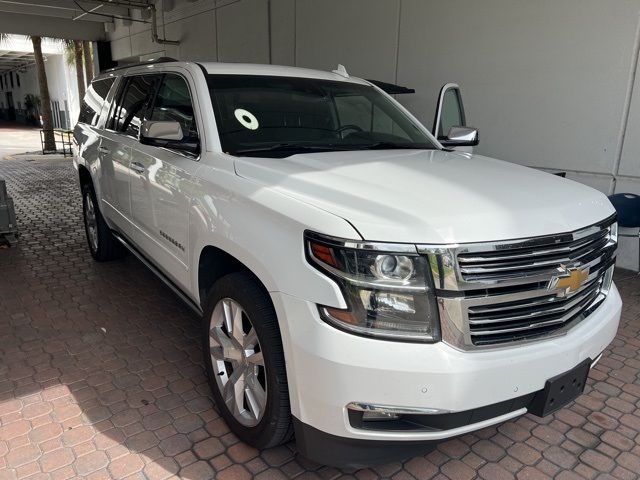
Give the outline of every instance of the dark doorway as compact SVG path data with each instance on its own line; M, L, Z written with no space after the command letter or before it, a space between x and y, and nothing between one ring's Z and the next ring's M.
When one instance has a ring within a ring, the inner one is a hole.
M16 119L16 115L12 92L6 92L7 107L8 115L8 120L11 121L15 121Z

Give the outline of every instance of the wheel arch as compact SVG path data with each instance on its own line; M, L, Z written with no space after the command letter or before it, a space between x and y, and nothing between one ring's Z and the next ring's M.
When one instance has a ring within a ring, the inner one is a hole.
M227 274L239 272L246 272L253 278L264 293L270 298L269 291L265 284L251 268L231 254L222 249L212 245L206 245L201 250L199 255L197 277L197 289L201 306L203 306L215 282Z
M93 181L90 173L87 167L79 163L78 168L78 172L79 180L81 188L85 186L86 184L90 184L93 185Z

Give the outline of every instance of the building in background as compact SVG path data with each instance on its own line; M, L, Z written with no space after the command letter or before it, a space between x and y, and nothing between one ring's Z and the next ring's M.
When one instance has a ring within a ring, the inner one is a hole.
M10 35L7 40L0 42L0 119L38 126L40 126L39 111L38 105L40 94L34 59L32 42L26 36ZM45 66L51 99L54 128L72 128L76 121L79 111L79 103L75 66L67 64L65 44L61 40L43 39L42 48L45 59Z
M516 2L509 0L459 0L443 2L420 0L122 0L115 2L95 0L0 0L0 31L87 40L98 42L96 56L102 69L166 55L181 60L268 63L332 70L341 62L351 74L414 88L417 93L397 98L426 125L431 127L440 86L451 81L461 85L467 122L481 130L477 153L552 172L565 171L567 178L589 185L605 193L640 193L640 78L638 71L640 44L640 0L565 0L561 2ZM639 238L622 237L617 264L637 270L640 263ZM0 89L0 101L7 102Z

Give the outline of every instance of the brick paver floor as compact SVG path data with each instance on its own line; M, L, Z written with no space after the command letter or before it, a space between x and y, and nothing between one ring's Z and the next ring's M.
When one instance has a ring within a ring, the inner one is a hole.
M107 264L95 264L88 254L81 222L80 199L74 170L69 162L0 160L0 177L4 176L16 203L22 237L18 248L0 250L0 478L164 478L174 475L191 480L202 478L243 479L255 475L263 479L356 477L360 480L381 477L403 478L499 479L516 477L520 479L638 478L640 467L640 387L639 374L640 279L629 272L617 272L617 282L626 303L619 335L591 374L586 391L573 405L546 419L527 416L443 443L429 455L356 472L343 472L311 463L296 454L294 444L259 452L239 442L222 421L211 402L202 367L197 318L133 257Z

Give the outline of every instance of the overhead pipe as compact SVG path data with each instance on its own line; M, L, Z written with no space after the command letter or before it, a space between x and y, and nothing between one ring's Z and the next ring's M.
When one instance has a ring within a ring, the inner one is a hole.
M179 41L163 39L164 38L159 38L157 30L157 20L156 16L157 12L154 4L150 4L147 8L150 10L151 16L151 23L152 27L151 31L152 35L152 41L159 44L174 45L180 45Z
M104 6L110 5L111 6L120 6L134 8L147 8L147 3L143 6L135 5L115 0L106 2L102 1L98 2L98 0L84 0L87 1L91 1L95 3L99 3L99 5L89 10L85 8L76 0L74 0L74 3L79 10L84 12L71 19L75 21L87 15L91 15L110 18L112 22L117 19L124 21L132 21L144 23L148 23L146 21L134 19L132 16L127 17L104 13L97 12L98 9ZM0 0L0 2L7 1L5 0Z
M83 0L86 2L99 3L104 5L115 6L119 6L127 8L139 9L143 9L147 8L151 3L147 0Z

